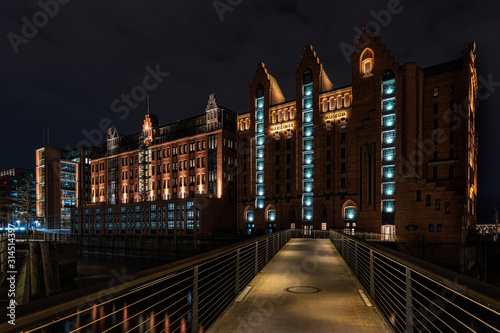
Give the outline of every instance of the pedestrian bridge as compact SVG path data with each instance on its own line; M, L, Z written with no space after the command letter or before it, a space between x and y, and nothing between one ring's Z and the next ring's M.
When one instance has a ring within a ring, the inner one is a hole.
M307 239L298 231L286 230L169 264L104 284L85 288L33 302L16 308L16 325L0 324L0 332L265 332L500 332L500 289L425 262L334 231L315 231ZM6 313L1 313L2 318L8 318Z

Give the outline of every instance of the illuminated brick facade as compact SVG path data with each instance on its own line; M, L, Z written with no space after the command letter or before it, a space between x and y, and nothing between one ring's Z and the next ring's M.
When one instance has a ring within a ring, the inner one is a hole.
M464 50L460 59L423 69L414 63L399 64L381 42L379 37L369 37L370 33L365 32L364 45L358 45L351 57L352 85L334 89L332 83L311 46L306 47L295 73L296 99L286 101L277 82L268 72L263 63L259 64L250 86L250 113L238 115L238 130L240 147L238 185L238 228L246 233L268 232L292 227L307 229L341 228L348 232L355 230L382 233L389 239L416 241L425 236L428 242L464 243L467 230L475 227L477 187L477 139L474 102L476 95L475 44Z
M236 147L236 113L218 105L214 95L210 95L204 115L183 120L163 126L159 126L157 116L150 114L145 115L142 132L128 136L119 136L117 129L109 129L107 139L106 148L101 157L92 160L91 171L91 205L73 211L75 219L72 231L84 234L172 234L179 235L206 234L229 228L235 229L236 175L237 152Z
M79 233L188 235L213 233L222 228L238 230L244 234L259 234L287 228L308 229L340 228L347 232L364 231L384 234L387 239L418 242L424 237L429 242L464 243L467 230L475 228L477 185L477 138L474 101L476 96L475 45L471 44L457 60L422 69L414 63L399 64L376 36L365 30L364 45L357 45L351 57L352 85L335 88L312 47L307 45L295 72L295 100L286 100L276 80L262 63L258 65L249 88L249 112L239 115L218 105L211 94L205 114L159 127L157 116L146 114L141 133L121 137L116 129L110 129L103 155L91 161L91 205L75 210L74 231Z

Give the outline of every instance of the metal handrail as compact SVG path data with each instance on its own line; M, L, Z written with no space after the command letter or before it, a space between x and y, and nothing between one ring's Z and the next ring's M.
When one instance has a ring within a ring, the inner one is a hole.
M500 332L500 288L485 283L421 260L332 230L330 234L330 239L374 303L388 322L396 332L421 332L425 331L448 332Z
M166 330L199 332L201 330L206 330L268 262L275 256L291 237L291 230L287 230L247 241L142 272L132 281L126 282L119 286L103 288L104 284L93 286L54 296L20 306L16 310L16 327L7 324L0 324L0 332L90 332L127 331L139 328L145 332ZM259 260L264 252L264 261L260 266ZM47 308L47 304L56 304Z

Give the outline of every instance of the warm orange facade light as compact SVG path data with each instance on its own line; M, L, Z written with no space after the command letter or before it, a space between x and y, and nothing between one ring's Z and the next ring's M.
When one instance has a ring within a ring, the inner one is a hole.
M270 131L273 132L282 131L292 129L294 128L294 123L293 121L291 122L282 123L275 125L274 125L270 127Z
M325 121L329 121L337 119L344 118L347 116L347 112L345 111L335 112L331 111L326 113L325 113L324 117Z

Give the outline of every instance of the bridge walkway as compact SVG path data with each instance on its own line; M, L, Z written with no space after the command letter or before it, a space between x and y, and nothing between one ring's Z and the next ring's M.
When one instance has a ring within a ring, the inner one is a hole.
M361 287L343 259L328 239L299 239L295 238L290 240L271 262L265 267L259 275L250 282L251 290L244 296L249 286L217 321L209 328L208 333L239 332L316 332L361 332L365 333L392 332L388 327L376 308L367 306L360 293Z

